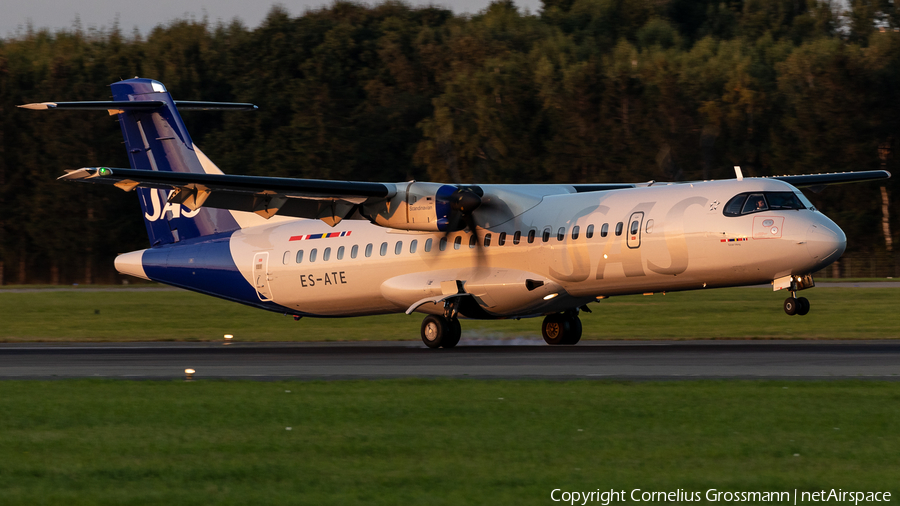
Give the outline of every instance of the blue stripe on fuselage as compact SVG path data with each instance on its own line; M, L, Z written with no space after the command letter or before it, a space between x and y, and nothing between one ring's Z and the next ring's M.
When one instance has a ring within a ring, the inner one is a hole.
M230 238L233 232L229 232L144 250L142 261L145 273L151 280L275 312L302 315L307 314L273 303L260 300L255 289L238 270L230 251Z

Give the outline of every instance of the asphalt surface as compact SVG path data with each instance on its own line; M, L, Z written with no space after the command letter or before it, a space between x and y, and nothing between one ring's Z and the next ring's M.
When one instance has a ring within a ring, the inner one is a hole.
M573 347L551 347L534 340L480 341L464 339L455 350L432 350L417 342L289 343L192 343L0 344L0 379L47 379L104 377L130 379L182 379L186 368L195 369L194 379L360 379L422 377L484 378L604 379L663 380L707 378L782 379L900 379L900 341L587 341Z

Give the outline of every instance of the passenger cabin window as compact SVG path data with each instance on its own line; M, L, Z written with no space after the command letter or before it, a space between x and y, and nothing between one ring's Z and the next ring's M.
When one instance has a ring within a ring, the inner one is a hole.
M470 248L472 248L476 247L478 240L477 235L473 233L470 237L469 239L469 243L468 244Z
M314 262L316 261L317 253L317 249L314 248L310 253L309 256L309 262Z
M590 240L593 236L594 232L594 225L592 224L587 227L586 232L586 238Z
M640 223L638 220L634 220L631 224L630 229L630 235L634 235L638 234L640 225Z
M454 241L454 249L456 250L460 249L461 243L461 236L457 236Z
M485 235L484 240L484 246L486 247L490 246L492 237L492 234L489 233Z
M397 241L395 244L395 246L394 251L395 255L399 255L402 251L402 245L403 247L402 241Z
M615 233L616 236L620 236L622 234L623 228L623 223L621 222L619 222L616 224Z
M358 245L354 245L351 249L351 254L350 252L351 259L353 259L357 258L358 252Z
M604 223L601 228L601 232L600 233L601 237L607 237L608 235L608 228L609 228L607 223Z
M373 249L373 244L370 243L366 245L365 251L365 257L371 257Z
M577 240L579 236L580 227L576 225L572 229L572 240Z
M498 237L498 246L504 246L506 241L506 236L508 235L504 232L501 232Z
M298 250L295 258L295 262L299 264L300 263L302 263L304 254L304 251L302 250Z
M442 251L446 250L447 243L447 239L448 238L444 237L440 239L439 244L439 250Z
M428 239L427 239L424 246L424 250L425 252L429 252L431 251L433 242L431 238L430 238Z
M548 242L550 238L551 233L551 229L550 227L546 227L543 231L542 236L542 242Z
M520 242L521 238L521 231L516 231L514 234L513 240L513 244L517 246Z
M337 260L342 260L344 256L345 247L343 246L342 246L338 248L337 253Z
M529 244L533 243L535 239L536 231L533 229L528 232L528 237L527 241Z
M417 249L417 240L413 240L410 244L410 253L415 253Z
M646 233L650 234L652 231L654 223L654 221L655 220L651 219L647 221L646 226Z
M328 261L330 258L331 250L330 246L323 251L323 261Z
M558 230L557 235L557 239L558 241L562 241L564 240L566 235L566 231L565 227L560 227Z
M380 247L380 256L386 256L387 252L388 244L387 242L383 242Z
M283 263L284 265L288 265L290 261L291 257L291 255L290 251L285 251L283 257Z
M808 208L794 192L758 192L756 193L746 193L740 194L732 198L724 207L723 215L732 217L770 210L796 210Z

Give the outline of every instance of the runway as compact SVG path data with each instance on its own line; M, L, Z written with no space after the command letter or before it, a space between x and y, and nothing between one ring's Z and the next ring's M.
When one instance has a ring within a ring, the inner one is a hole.
M525 378L667 380L707 378L777 379L847 379L856 378L900 380L900 341L587 341L573 347L549 347L538 341L462 341L459 347L449 350L429 350L419 342L283 343L159 343L49 344L0 344L0 379L120 378L125 379L183 379L185 368L195 369L194 379L368 379L421 377L521 379Z

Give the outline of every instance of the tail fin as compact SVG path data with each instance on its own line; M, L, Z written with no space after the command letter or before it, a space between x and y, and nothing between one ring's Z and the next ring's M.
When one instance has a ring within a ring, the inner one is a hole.
M109 111L118 115L132 168L159 171L201 173L205 171L173 100L162 83L149 79L136 78L118 82L111 85L114 102L151 102L162 103L159 107L138 108L131 106ZM192 211L176 203L168 203L168 190L139 188L137 190L151 246L157 246L240 229L238 224L228 210L202 208Z

